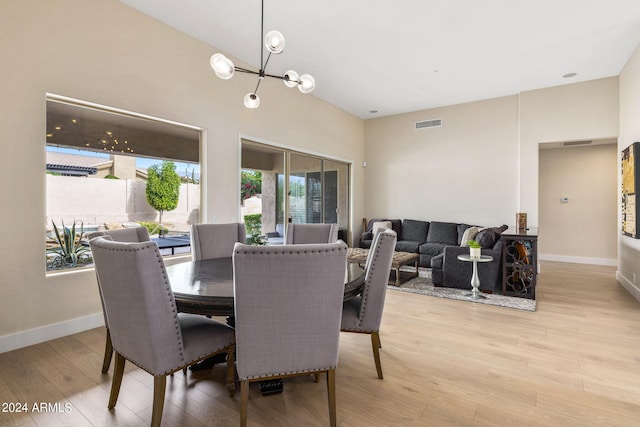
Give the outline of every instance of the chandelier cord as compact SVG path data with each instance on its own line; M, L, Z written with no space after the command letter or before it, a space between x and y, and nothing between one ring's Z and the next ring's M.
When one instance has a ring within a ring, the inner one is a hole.
M263 59L264 51L263 39L264 35L264 0L261 0L261 26L260 39L261 55L261 59L260 63L261 63L260 71L263 72L266 68L266 64L264 64L264 57Z

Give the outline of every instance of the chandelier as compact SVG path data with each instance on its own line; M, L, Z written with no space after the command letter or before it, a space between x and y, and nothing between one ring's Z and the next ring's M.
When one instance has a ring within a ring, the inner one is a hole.
M260 84L265 77L269 77L282 80L285 85L292 88L297 86L302 93L309 93L313 91L315 87L315 80L311 75L307 74L298 75L297 71L291 70L286 71L282 76L269 74L265 72L267 65L272 54L279 54L283 52L285 45L285 40L283 35L277 31L269 31L264 38L264 46L262 40L264 33L264 0L262 0L261 29L261 52L260 69L257 71L234 66L233 62L222 54L218 53L212 55L209 63L218 77L226 80L232 78L235 72L239 72L251 74L258 76L258 81L254 91L247 94L244 98L244 104L247 108L254 109L259 107L260 103L260 99L257 94ZM264 60L264 47L269 52L265 62Z

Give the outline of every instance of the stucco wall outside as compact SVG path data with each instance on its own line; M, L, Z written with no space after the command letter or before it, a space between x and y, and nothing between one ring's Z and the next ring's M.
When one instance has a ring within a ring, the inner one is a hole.
M132 179L126 180L78 178L72 177L47 175L47 217L47 227L52 227L52 220L59 226L63 220L66 225L78 220L87 225L103 226L107 223L117 223L141 221L159 221L159 213L149 205L146 199L146 181ZM200 205L200 184L181 184L178 205L174 210L164 212L162 223L172 231L188 232L191 223L198 222Z

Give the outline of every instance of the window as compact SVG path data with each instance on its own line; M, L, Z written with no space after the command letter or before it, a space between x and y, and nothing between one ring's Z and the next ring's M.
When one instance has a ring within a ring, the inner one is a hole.
M79 267L93 263L83 235L91 231L144 225L152 234L176 240L162 240L163 254L168 255L189 252L191 248L183 244L188 238L190 224L199 220L200 194L200 130L193 127L48 94L47 101L46 167L47 179L47 271ZM179 196L173 209L157 210L147 200L147 179L150 173L162 170L163 163L178 175ZM75 239L64 239L65 229L67 234L75 232ZM75 251L77 257L70 255Z

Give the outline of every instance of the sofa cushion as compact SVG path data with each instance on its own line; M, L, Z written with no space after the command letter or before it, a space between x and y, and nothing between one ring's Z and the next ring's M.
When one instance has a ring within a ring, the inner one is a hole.
M448 245L459 245L458 238L457 223L439 222L434 221L430 223L426 243L440 243Z
M415 241L422 243L426 242L429 227L429 223L425 221L405 219L402 224L401 232L398 240Z
M360 249L361 248L369 249L370 248L372 244L372 240L360 240L359 245Z
M372 225L372 231L373 235L375 235L377 230L381 228L384 229L391 229L392 226L391 221L377 221L379 222L374 222Z
M482 249L487 249L492 248L495 243L496 239L496 235L495 231L491 228L486 228L476 233L475 240L480 244Z
M495 244L501 237L501 233L505 231L508 227L507 225L503 225L499 227L486 228L479 231L475 238L476 241L478 241L483 249L489 249L493 248Z
M393 231L395 231L397 236L400 236L401 232L402 222L400 219L389 219L391 220L386 220L391 222L391 227Z
M434 242L430 243L425 243L419 246L419 253L434 256L438 255L443 252L444 248L448 245L444 243L439 243Z
M420 246L423 242L405 240L401 240L396 242L395 251L418 253L419 248Z
M461 237L460 242L460 246L467 246L468 241L474 239L478 233L479 232L479 228L474 226L472 227L468 227L464 232Z
M467 229L471 227L471 225L470 225L462 223L457 225L458 241L458 245L463 246L466 241L463 241L463 237L464 233Z

